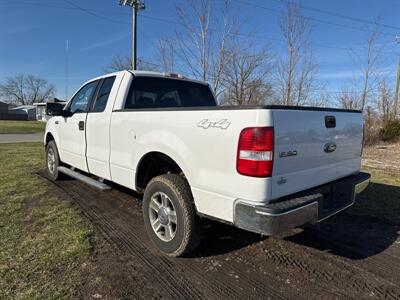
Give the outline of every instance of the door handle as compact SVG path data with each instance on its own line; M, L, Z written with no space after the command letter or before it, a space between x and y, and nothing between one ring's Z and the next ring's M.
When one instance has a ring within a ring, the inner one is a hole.
M84 121L79 121L78 126L80 131L81 129L83 131L85 126L83 125L85 125Z

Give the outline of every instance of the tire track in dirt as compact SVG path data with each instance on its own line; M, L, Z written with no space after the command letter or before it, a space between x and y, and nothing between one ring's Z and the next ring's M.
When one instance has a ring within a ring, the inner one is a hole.
M307 257L307 255L299 255L295 245L291 245L285 242L285 249L286 251L272 247L264 250L265 256L273 262L273 264L281 265L286 268L293 269L309 276L316 277L315 284L324 289L330 289L331 291L344 297L349 295L343 292L347 290L354 291L359 295L370 296L365 294L367 292L380 298L395 299L399 299L400 295L391 282L377 278L368 271L359 268L338 257L324 254L320 257L312 254ZM327 261L329 261L331 266L328 268L321 268L322 265L327 266ZM280 239L279 243L284 242Z
M334 246L335 249L340 249L344 251L348 254L351 254L355 257L365 257L365 258L356 260L353 266L357 265L362 271L366 271L380 277L383 277L386 281L396 285L400 282L400 260L397 255L389 253L389 251L382 252L385 247L378 245L371 245L371 243L356 237L343 233L338 233L337 228L332 225L325 224L318 232L314 231L315 236L329 245ZM379 253L379 256L375 255L366 255L366 253Z
M136 243L130 243L130 241L124 234L122 230L114 225L111 221L110 215L101 210L96 204L92 202L90 197L81 197L85 194L77 193L74 186L63 185L58 182L55 184L70 196L83 215L91 221L97 230L99 230L103 237L109 241L120 250L131 254L137 260L139 259L140 264L148 269L143 273L150 282L158 284L168 295L171 299L202 299L204 296L201 291L194 288L188 288L192 284L185 279L172 273L165 265L161 263L157 257L150 256L148 250ZM147 274L152 273L152 276Z
M130 253L135 259L135 260L139 258L140 264L145 266L149 270L150 270L153 276L146 276L146 272L143 272L149 281L156 282L172 299L202 299L203 297L200 291L196 291L195 289L187 289L189 283L182 279L178 276L174 276L170 271L162 266L146 255L146 251L142 248L133 246L127 242L128 239L116 228L107 222L108 218L104 216L103 212L99 210L96 206L86 206L84 202L76 199L76 195L69 194L75 200L75 204L81 209L86 217L93 222L100 234L114 246L125 252L128 248Z
M273 295L273 297L277 299L283 297L281 295L266 287L264 282L261 284L253 279L246 277L240 276L240 281L238 282L230 276L231 272L231 266L219 269L221 270L215 277L213 273L207 273L207 279L203 276L199 276L199 274L204 274L205 270L196 263L194 263L200 259L171 259L161 255L160 259L164 261L165 264L174 266L178 265L192 276L197 277L197 280L202 282L206 281L208 284L204 287L210 286L214 288L215 283L221 282L221 284L216 286L218 294L221 295L225 294L230 297L247 299L249 295L247 290L253 285L252 293L254 294L254 288L259 291L255 296L265 297L267 295ZM147 244L149 247L153 247L152 245L149 246L146 233L143 226L143 221L140 214L139 224L136 224L134 233L131 229L128 233L127 239L135 233L136 237L139 243ZM130 216L128 216L128 220L124 219L124 229L120 228L119 231L127 230L132 227L126 225ZM226 288L227 283L230 283L230 288ZM136 230L142 229L140 235ZM225 278L220 275L226 274ZM227 281L221 281L221 279L225 279ZM233 285L236 289L231 289ZM130 200L132 203L132 197ZM212 277L214 280L210 280Z
M134 256L141 256L142 263L153 270L160 267L162 271L168 273L168 268L180 268L179 272L169 273L169 280L159 283L169 291L169 295L175 298L181 296L187 298L200 298L204 297L203 291L209 297L244 299L248 299L250 295L256 297L266 297L269 295L275 299L287 299L280 292L266 286L266 281L260 282L259 277L253 277L242 274L237 268L230 266L224 266L221 271L216 274L207 271L196 262L200 259L171 259L163 256L151 255L144 255L142 254L150 251L145 247L138 247L137 245L145 245L148 243L142 222L132 230L126 219L126 211L119 211L118 216L119 222L115 222L115 218L110 218L110 211L106 212L97 206L100 203L86 203L80 199L89 199L94 198L92 194L97 194L96 201L104 201L104 196L117 198L113 200L122 200L120 198L133 202L131 197L121 196L117 192L113 191L105 193L100 193L77 182L71 183L66 181L61 183L59 182L55 184L72 197L78 206L83 210L86 217L97 223L98 227L103 227L103 235L114 244L125 246L120 250L126 250L126 248L133 252ZM176 295L176 288L182 291L187 290L189 287L191 291L184 295ZM175 277L183 277L187 274L191 279L182 279L177 283ZM204 286L201 291L195 288L192 279L196 282L198 286ZM235 280L231 273L240 274L240 280ZM149 260L156 260L156 264L145 264ZM174 286L173 291L167 286ZM132 221L132 216L128 215L128 218ZM110 236L110 232L115 233Z
M107 239L111 240L112 243L117 245L118 249L123 250L127 248L132 251L132 250L137 254L136 248L137 248L136 244L142 244L142 241L137 240L134 242L130 242L134 239L131 230L128 234L124 233L126 228L117 227L112 223L106 223L111 220L107 216L103 216L101 211L97 213L98 221L98 225L102 226L103 233ZM246 294L241 295L242 297L233 291L229 289L227 289L223 286L213 285L212 290L217 294L213 295L207 295L211 297L223 295L236 298L246 299ZM157 256L157 259L163 262L165 266L175 268L176 270L176 266L169 260L161 256ZM179 287L185 289L189 288L192 290L193 281L191 280L185 284L187 285ZM179 288L174 281L169 281L167 288ZM200 297L196 294L191 294L193 295L188 295L190 299ZM145 252L149 252L148 248L142 248L140 253ZM110 235L110 231L115 233L114 240ZM146 257L143 259L150 259L154 260L154 257ZM197 281L203 279L195 275L197 277ZM97 207L91 209L99 211ZM89 219L93 219L93 216L89 215ZM177 278L183 275L182 274L178 274ZM199 290L197 294L202 294ZM115 239L116 237L118 242L117 244ZM108 227L109 230L104 230ZM81 207L85 210L87 208ZM175 274L171 276L177 276ZM121 245L126 247L121 247Z

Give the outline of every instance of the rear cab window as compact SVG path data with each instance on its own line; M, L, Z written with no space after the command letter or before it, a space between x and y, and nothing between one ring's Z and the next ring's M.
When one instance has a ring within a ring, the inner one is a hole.
M213 95L208 85L194 82L177 79L163 78L144 76L139 76L134 78L131 84L125 104L124 109L149 108L187 107L212 106L217 106Z

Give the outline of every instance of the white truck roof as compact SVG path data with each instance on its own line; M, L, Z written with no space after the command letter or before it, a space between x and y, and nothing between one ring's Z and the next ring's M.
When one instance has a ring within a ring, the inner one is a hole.
M148 71L136 70L122 70L124 71L120 71L107 74L94 78L89 81L88 82L115 75L126 72L129 72L135 76L144 76L155 77L170 78L183 80L187 81L194 82L206 85L208 85L208 83L206 82L194 79L188 78L182 75L177 73L161 72Z

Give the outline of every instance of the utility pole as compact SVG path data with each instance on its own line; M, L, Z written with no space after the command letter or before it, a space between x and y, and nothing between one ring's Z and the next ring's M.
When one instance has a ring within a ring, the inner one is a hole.
M131 7L132 11L132 69L135 70L137 69L137 15L138 11L146 9L145 8L145 3L140 0L119 0L119 4L123 6L127 6Z
M399 93L400 77L400 58L399 58L397 74L396 84L394 100L393 107L393 115L395 119L397 117L398 107ZM396 38L397 43L400 43L400 35L397 35Z

